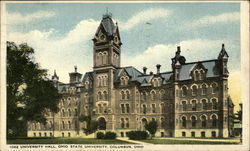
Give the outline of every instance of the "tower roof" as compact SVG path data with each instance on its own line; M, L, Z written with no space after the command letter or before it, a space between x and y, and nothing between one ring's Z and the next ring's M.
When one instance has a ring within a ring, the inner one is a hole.
M222 48L219 54L218 58L227 57L228 58L229 57L225 49L225 45L223 44L222 43Z
M111 14L105 14L105 16L104 14L101 22L101 26L102 25L105 31L109 36L114 34L116 30L117 27L114 23L111 17Z

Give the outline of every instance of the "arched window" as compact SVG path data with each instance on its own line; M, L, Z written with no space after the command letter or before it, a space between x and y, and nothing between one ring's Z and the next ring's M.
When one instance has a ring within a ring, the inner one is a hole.
M72 122L68 121L68 128L71 129L71 123Z
M196 127L196 120L195 116L192 116L191 119L192 127Z
M121 128L125 128L125 123L124 118L121 118Z
M130 93L127 89L126 94L126 98L127 100L130 99Z
M142 97L141 97L143 101L146 101L146 96L147 98L146 93L147 92L142 92Z
M195 85L193 85L192 88L192 95L195 96L197 95L198 91L198 87Z
M124 80L124 85L128 85L129 77L126 76Z
M143 109L142 110L145 115L147 111L146 106L144 103L142 107Z
M106 130L106 120L102 117L101 118L100 117L98 121L99 129L102 130Z
M187 123L186 119L187 120L185 116L183 116L182 119L182 127L186 128L186 121Z
M184 86L182 88L182 96L186 96L187 94L187 88L188 87Z
M121 99L124 100L125 100L126 96L125 97L125 92L123 91L121 91Z
M97 98L99 99L97 100L102 100L102 96L101 92L98 92Z
M203 110L207 110L207 103L205 99L202 99L202 108Z
M123 104L121 104L121 113L125 113L125 105Z
M218 104L216 99L212 99L212 108L213 110L217 110L218 108Z
M153 91L151 93L151 100L154 101L156 100L156 93L157 92Z
M68 109L68 114L69 118L71 115L71 111L72 110Z
M202 115L201 120L202 124L202 128L206 128L207 120L206 116L204 115Z
M196 111L197 109L197 105L196 100L192 100L191 104L192 102L192 111Z
M120 78L121 84L121 85L125 85L125 81L124 77L122 77Z
M156 104L152 104L152 113L156 113Z
M77 116L78 114L78 110L76 108L73 110L75 110L74 114L75 112L74 116Z
M104 100L108 100L108 95L106 91L103 92L104 98Z
M202 95L206 95L207 93L207 88L205 84L203 84L202 87Z
M107 84L108 82L107 83L108 79L107 76L104 76L104 86L105 86L109 85Z
M182 101L182 110L185 111L187 110L187 102L186 101Z
M204 70L201 69L200 72L200 80L204 80L205 78L205 74Z
M142 121L142 126L143 130L145 130L145 126L147 123L147 119L143 118Z
M212 94L215 94L217 91L217 84L216 83L212 83L211 88L212 86Z
M161 89L159 97L162 101L164 98L164 96L165 92L166 91L162 90Z
M65 117L65 112L63 108L62 111L62 117Z
M126 118L126 128L129 128L129 118Z
M195 70L194 75L194 79L195 81L199 80L199 74L198 70Z
M62 129L65 129L65 124L63 120L62 123Z
M98 85L99 88L101 85L101 78L100 77L97 78L98 80L97 79Z
M216 115L212 115L212 127L216 127L217 125L217 119Z

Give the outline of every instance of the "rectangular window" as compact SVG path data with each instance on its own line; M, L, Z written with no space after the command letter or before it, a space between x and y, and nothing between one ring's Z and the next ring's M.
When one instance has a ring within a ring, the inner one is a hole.
M182 132L182 137L186 137L186 133L184 132Z
M206 137L205 134L204 130L202 133L201 131L201 137Z
M211 132L212 137L216 137L216 132L214 131Z

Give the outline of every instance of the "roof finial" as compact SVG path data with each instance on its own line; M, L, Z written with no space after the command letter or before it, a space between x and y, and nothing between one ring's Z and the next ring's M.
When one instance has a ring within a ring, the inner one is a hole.
M56 76L56 70L54 70L54 76Z

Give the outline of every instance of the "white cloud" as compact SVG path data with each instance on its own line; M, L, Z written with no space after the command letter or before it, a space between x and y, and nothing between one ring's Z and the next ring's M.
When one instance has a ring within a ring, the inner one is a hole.
M187 24L187 26L192 27L202 26L207 25L221 23L228 23L238 21L240 20L240 13L238 12L230 12L226 13L223 13L218 15L212 16L207 16L200 18L196 20L194 20L190 23Z
M177 49L177 46L181 46L181 54L186 57L187 62L199 61L212 59L216 59L221 49L221 44L225 42L227 45L228 41L224 40L219 40L199 39L195 39L191 40L181 41L180 43L168 44L161 44L150 47L148 49L141 53L135 56L125 56L125 55L121 57L127 59L122 59L122 64L126 66L134 66L140 70L144 67L142 66L147 66L149 72L150 71L156 72L156 68L155 65L157 64L161 64L162 66L161 71L171 71L171 58L175 56L175 53Z
M48 18L54 17L56 16L55 12L51 11L38 11L40 12L36 12L31 14L24 15L19 13L7 13L6 18L7 18L7 22L9 25L13 25L32 22L39 20L42 20Z
M85 72L91 70L92 64L92 48L91 41L97 28L100 22L90 19L87 20L83 20L80 22L71 30L61 38L54 38L51 36L58 32L51 28L49 31L43 32L38 30L34 30L27 33L15 32L10 32L7 36L7 41L13 41L19 44L25 42L30 46L35 49L35 56L36 62L39 62L42 67L50 70L49 74L53 74L53 70L56 69L61 81L68 82L68 72L73 71L74 65L78 65L78 72Z
M121 30L128 30L134 27L139 24L144 22L144 23L154 19L167 17L170 13L170 11L165 9L159 8L149 8L151 9L144 10L136 14L132 17L130 18L125 22L120 22L119 20L119 23Z

